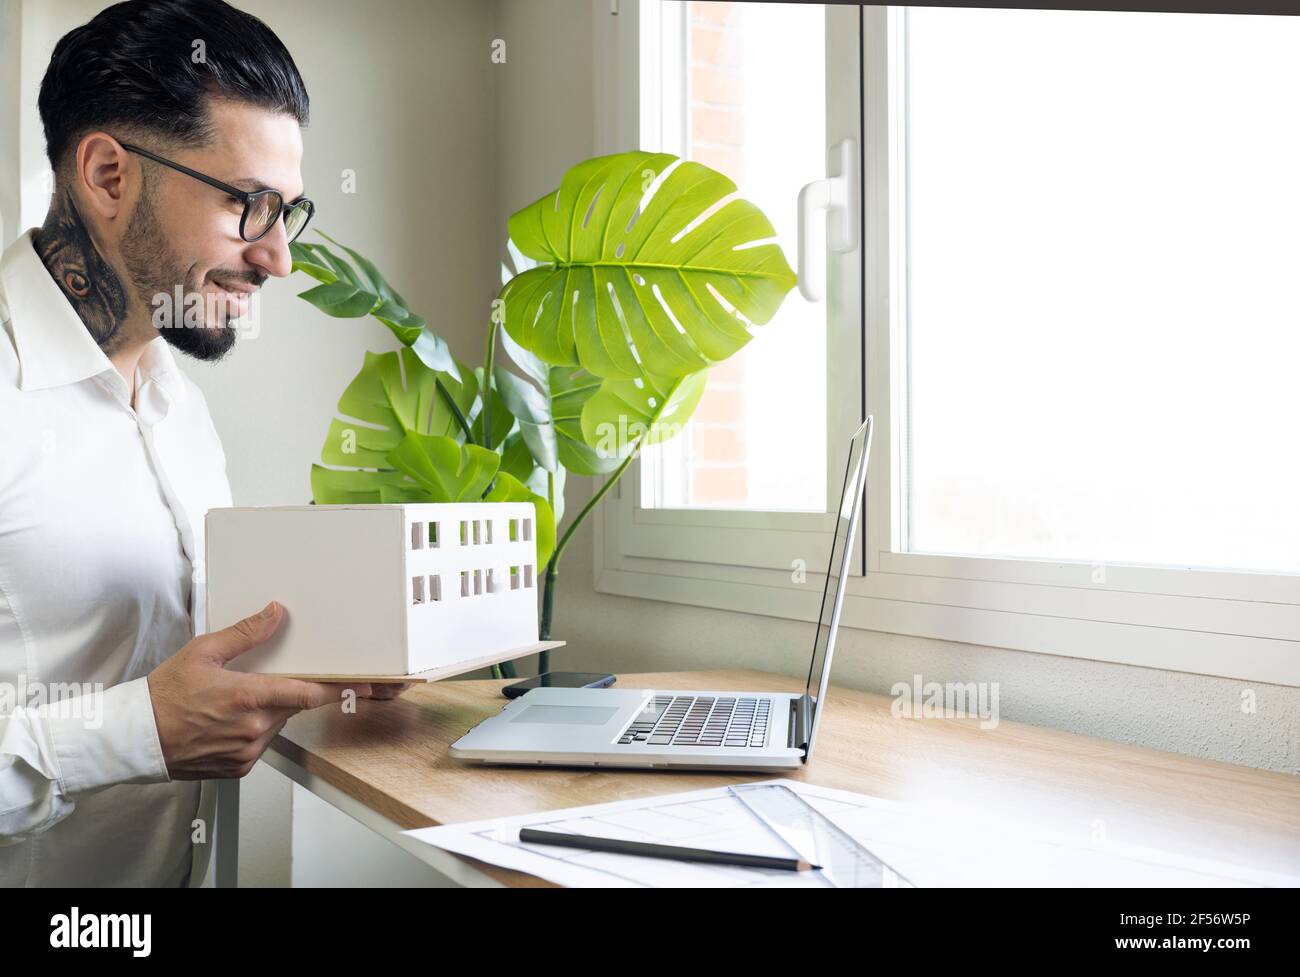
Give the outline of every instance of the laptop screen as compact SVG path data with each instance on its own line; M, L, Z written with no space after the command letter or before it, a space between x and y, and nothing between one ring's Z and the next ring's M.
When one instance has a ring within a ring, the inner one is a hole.
M868 418L852 438L846 466L840 504L838 509L834 535L806 690L815 702L823 693L828 680L836 630L853 547L853 539L859 524L870 447L872 418ZM817 711L815 710L809 745L810 752L815 731Z

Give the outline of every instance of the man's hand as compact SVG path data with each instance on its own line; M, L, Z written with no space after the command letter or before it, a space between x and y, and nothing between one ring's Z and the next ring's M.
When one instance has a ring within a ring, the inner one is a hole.
M164 758L171 778L177 780L237 778L247 774L288 719L297 712L341 701L346 689L353 689L358 697L372 696L370 683L342 684L321 683L226 670L225 664L271 637L283 617L283 608L273 600L262 612L222 630L198 636L149 674L148 683Z
M412 687L416 683L384 683L372 682L370 686L370 693L361 697L377 700L390 700L396 698Z

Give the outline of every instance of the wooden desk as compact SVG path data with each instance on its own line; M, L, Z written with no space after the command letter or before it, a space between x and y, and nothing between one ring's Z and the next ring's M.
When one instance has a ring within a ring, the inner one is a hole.
M809 765L780 775L825 786L982 814L1022 818L1087 839L1101 833L1110 842L1146 845L1300 876L1300 778L1004 721L992 729L980 729L980 719L894 719L889 697L832 687ZM446 681L415 688L389 703L361 700L354 716L327 707L293 717L263 757L268 763L458 882L469 885L544 886L539 879L419 845L398 834L402 830L769 779L757 774L470 766L446 757L449 744L506 703L498 689L511 680ZM732 670L621 675L619 687L732 691L789 691L803 688L799 681L764 672Z

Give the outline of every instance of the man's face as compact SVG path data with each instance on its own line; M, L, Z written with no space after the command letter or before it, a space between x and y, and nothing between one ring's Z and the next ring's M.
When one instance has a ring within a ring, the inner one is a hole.
M216 360L236 342L237 326L230 323L248 313L253 294L269 276L285 277L292 269L283 218L258 242L245 242L238 233L244 203L187 175L141 157L135 157L148 169L149 191L137 203L121 242L123 260L136 298L170 345L199 359ZM291 116L229 101L212 101L209 109L216 136L210 146L162 154L175 162L244 190L276 189L288 203L304 193L301 173L302 141L297 121ZM181 287L183 306L176 306L177 285Z

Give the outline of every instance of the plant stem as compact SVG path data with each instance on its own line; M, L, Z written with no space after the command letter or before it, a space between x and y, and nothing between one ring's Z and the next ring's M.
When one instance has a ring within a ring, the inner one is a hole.
M641 441L645 437L644 433L634 444L627 457L598 490L581 510L566 530L557 544L552 560L557 563L563 551L581 523L619 480L639 452Z
M617 483L639 451L643 434L633 446L627 457L598 490L572 521L559 541L548 564L543 591L542 619L539 628L539 640L550 640L555 588L558 580L558 565L561 554L577 528L613 486ZM539 653L539 675L549 670L549 650ZM553 508L553 476L548 473L548 494Z
M492 449L491 399L495 343L498 325L494 318L489 326L486 343L486 349L484 365L483 395L483 446Z
M555 561L553 557L549 562L543 590L543 605L542 618L539 630L539 640L546 641L550 639L553 602L553 588L557 573ZM556 511L555 502L555 472L547 471L547 501L553 513ZM538 660L538 675L544 674L549 671L550 659L549 651L541 651Z
M544 641L550 640L554 601L554 592L558 578L558 569L554 555L548 563L544 581L542 617L539 629L539 640ZM543 674L549 671L550 659L549 649L539 653L538 674Z
M435 381L436 389L441 393L465 436L467 444L474 444L471 428L463 413L450 393L439 378L435 374Z
M492 450L491 400L493 365L497 324L494 318L489 327L487 335L482 396L483 400L482 416L483 420L483 445ZM499 666L507 678L515 678L516 674L513 662L504 662ZM494 475L487 488L485 495L493 489L496 480Z

